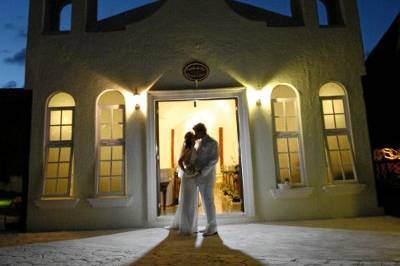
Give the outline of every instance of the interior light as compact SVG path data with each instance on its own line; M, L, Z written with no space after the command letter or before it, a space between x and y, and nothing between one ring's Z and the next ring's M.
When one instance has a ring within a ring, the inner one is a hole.
M139 110L140 108L140 96L138 92L137 88L135 88L134 95L133 93L135 108L135 110Z
M3 199L1 200L0 201L0 207L8 207L12 204L12 200L7 199Z

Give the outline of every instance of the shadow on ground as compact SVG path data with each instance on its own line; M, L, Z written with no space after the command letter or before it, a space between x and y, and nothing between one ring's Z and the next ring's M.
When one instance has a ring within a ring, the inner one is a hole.
M218 235L204 238L200 235L196 236L183 236L178 234L177 232L171 231L166 239L165 239L154 248L136 261L130 264L130 266L145 265L256 265L264 265L255 259L238 250L234 250L224 245L223 240Z

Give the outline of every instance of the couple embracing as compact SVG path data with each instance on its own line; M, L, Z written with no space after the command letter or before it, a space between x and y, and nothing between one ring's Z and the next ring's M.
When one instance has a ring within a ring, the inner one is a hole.
M174 219L173 223L169 228L178 230L182 234L190 235L197 232L197 226L198 192L199 190L207 219L207 225L203 232L203 236L209 236L217 234L216 212L215 210L213 189L215 182L215 166L218 160L218 143L207 134L207 130L204 124L198 123L193 127L194 133L190 132L186 132L182 151L178 162L179 168L178 174L181 180L179 199L179 204Z

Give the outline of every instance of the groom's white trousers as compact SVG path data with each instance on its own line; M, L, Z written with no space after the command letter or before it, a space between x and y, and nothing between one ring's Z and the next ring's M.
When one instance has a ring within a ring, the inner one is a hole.
M206 231L209 232L216 232L217 230L216 213L214 202L214 195L213 191L215 182L215 175L213 179L208 182L203 184L198 184L198 187L202 198L203 208L205 209L207 220L207 224Z

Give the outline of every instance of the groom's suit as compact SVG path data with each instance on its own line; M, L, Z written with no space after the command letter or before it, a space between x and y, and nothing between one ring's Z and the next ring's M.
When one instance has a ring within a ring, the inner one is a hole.
M206 233L213 233L217 231L216 214L214 202L214 197L213 190L215 182L215 166L217 162L219 157L218 150L218 143L208 135L205 135L202 139L200 144L197 150L197 157L194 163L195 168L201 172L196 178L196 182L200 192L205 209L206 214L207 218L207 222Z

